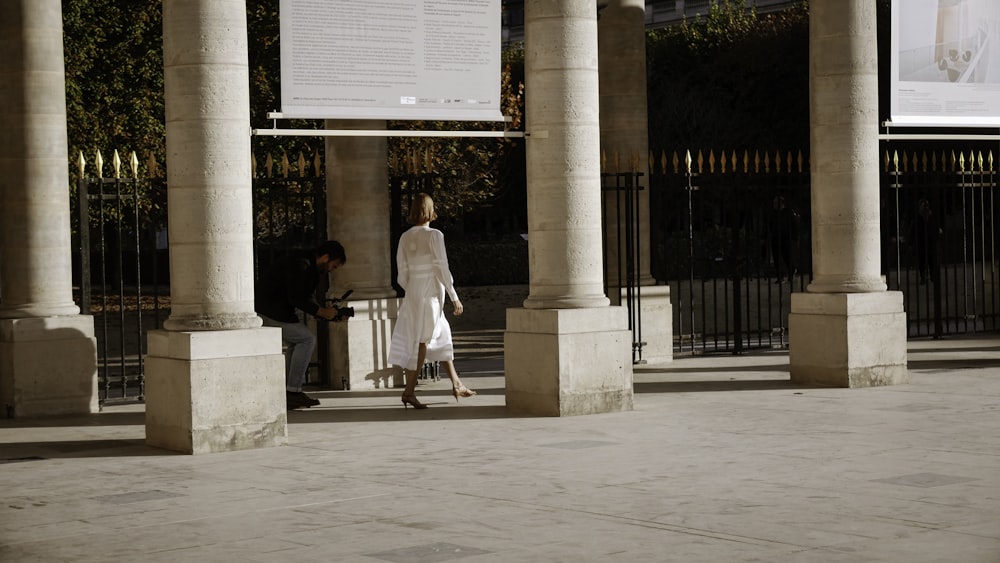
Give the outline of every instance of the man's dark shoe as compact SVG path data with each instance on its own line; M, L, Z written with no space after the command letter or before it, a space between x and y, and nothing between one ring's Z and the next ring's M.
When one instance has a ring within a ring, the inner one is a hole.
M309 396L302 392L286 392L287 409L292 409L319 405L320 401Z
M291 392L286 392L286 404L287 410L292 410L300 408L308 408L308 405L304 404L301 399Z

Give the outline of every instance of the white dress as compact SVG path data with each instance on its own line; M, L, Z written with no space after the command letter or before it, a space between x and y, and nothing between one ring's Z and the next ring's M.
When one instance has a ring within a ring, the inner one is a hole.
M458 300L448 264L443 234L439 230L426 226L413 226L400 237L396 258L398 269L397 281L405 291L393 332L388 359L389 363L411 370L417 370L418 347L420 343L427 343L425 362L453 360L454 354L450 326L444 314L445 294L454 302Z

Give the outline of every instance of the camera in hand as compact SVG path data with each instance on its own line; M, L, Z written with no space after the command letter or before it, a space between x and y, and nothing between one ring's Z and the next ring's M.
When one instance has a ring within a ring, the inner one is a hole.
M342 304L353 292L353 290L349 290L339 298L326 301L332 307L336 308L337 314L330 321L341 321L355 316L355 311L353 307L346 306L342 306Z

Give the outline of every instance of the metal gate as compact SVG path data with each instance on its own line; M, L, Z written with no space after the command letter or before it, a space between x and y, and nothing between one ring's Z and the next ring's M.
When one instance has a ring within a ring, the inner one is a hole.
M883 269L889 289L903 291L907 316L907 334L911 337L932 337L997 330L1000 326L1000 288L998 284L997 228L996 219L1000 205L993 149L988 146L970 144L924 149L897 143L885 147L882 186L882 245Z
M786 153L710 152L661 157L651 168L651 267L654 278L669 283L674 314L674 354L725 352L740 353L752 348L780 348L788 345L787 319L792 291L803 291L811 271L808 169L801 154Z
M676 354L721 352L741 353L750 348L787 347L788 341L787 320L791 293L804 291L811 279L811 236L808 162L801 152L708 152L663 155L650 171L651 247L653 277L671 284ZM882 268L889 289L903 291L909 337L935 337L1000 329L996 215L1000 207L993 149L979 145L922 150L884 150L881 188Z
M640 278L640 257L645 250L645 245L640 234L640 195L645 189L642 183L644 175L639 172L601 172L602 203L602 229L604 291L613 304L620 304L626 307L628 328L632 335L632 364L645 364L642 354L645 343L642 334L641 295L639 290Z
M146 332L161 328L170 313L169 266L167 251L166 179L160 176L154 159L146 163L147 176L139 178L139 162L133 152L126 171L116 151L112 163L113 177L103 177L104 164L98 152L95 162L96 175L87 176L84 156L79 158L73 231L77 250L74 267L75 293L82 313L94 315L97 342L99 403L141 401L145 392L143 358L146 352ZM317 156L310 164L300 153L295 174L287 159L282 159L280 174L276 177L272 158L266 158L263 175L258 178L255 167L253 185L254 235L254 275L288 252L310 250L326 238L326 201L325 182ZM328 361L328 342L325 323L317 323L317 357L307 376L307 385L325 385Z
M166 223L166 195L164 179L153 176L145 179L138 178L138 162L133 152L127 178L123 176L122 163L116 150L112 162L114 177L103 177L103 161L99 152L95 160L98 177L85 176L86 162L80 155L74 231L78 236L76 277L81 313L94 315L97 344L99 403L142 399L145 392L143 363L146 331L159 328L170 313L165 233Z

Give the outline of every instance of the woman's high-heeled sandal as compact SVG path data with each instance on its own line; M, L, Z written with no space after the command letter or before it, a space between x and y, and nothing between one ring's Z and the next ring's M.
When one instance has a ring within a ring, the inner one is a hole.
M464 385L460 385L459 387L453 387L453 395L458 403L459 397L463 397L467 398L477 395L476 391L469 389Z
M404 409L411 405L416 409L424 409L428 408L427 405L420 403L418 399L413 395L402 394L401 401L404 405Z

